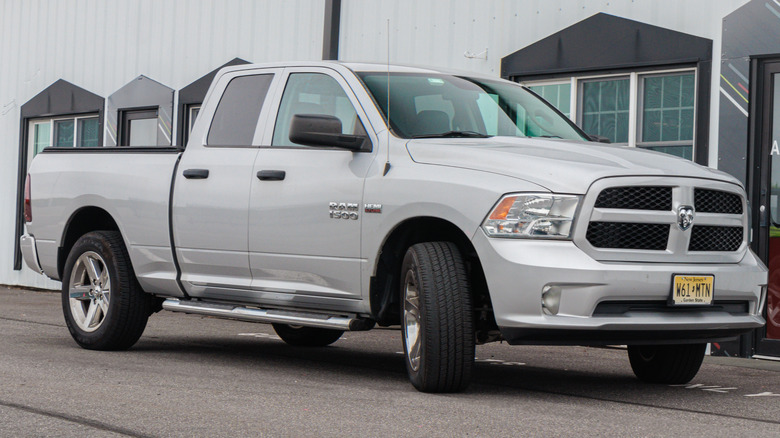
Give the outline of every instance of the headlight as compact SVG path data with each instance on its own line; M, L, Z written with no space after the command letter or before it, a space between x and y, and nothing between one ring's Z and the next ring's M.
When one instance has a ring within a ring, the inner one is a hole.
M565 239L570 238L571 228L580 198L579 196L570 195L532 194L518 194L508 195L502 198L483 222L482 227L488 236L493 237Z

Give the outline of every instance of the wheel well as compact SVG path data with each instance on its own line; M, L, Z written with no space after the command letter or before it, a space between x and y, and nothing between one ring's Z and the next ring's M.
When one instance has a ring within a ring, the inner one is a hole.
M114 231L119 231L117 224L109 213L98 207L85 207L74 213L68 221L65 228L61 245L58 250L58 277L62 279L65 262L74 244L80 237L89 232L101 230Z
M443 219L431 217L420 217L406 220L395 228L384 242L380 252L375 275L371 280L370 294L372 314L378 324L384 326L400 324L400 271L403 258L408 248L417 243L437 241L448 241L454 243L460 251L466 263L472 295L472 303L475 313L475 327L477 331L486 333L497 329L493 314L485 276L477 253L468 237L455 225Z

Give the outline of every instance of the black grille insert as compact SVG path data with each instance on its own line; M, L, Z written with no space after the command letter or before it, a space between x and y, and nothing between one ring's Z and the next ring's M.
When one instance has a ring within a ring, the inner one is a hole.
M744 315L748 314L750 304L746 301L714 301L711 306L669 306L666 301L606 301L598 304L593 313L594 317L600 316L605 317L623 316L628 313L654 312L673 313L700 312L727 312L733 315Z
M691 239L689 245L688 251L707 251L730 252L736 251L742 243L743 239L743 227L717 226L712 226L694 225L692 229Z
M587 240L596 248L628 249L647 250L666 250L671 225L665 224L627 223L607 222L590 222L586 236Z
M723 191L697 188L694 191L695 212L706 213L743 214L742 200L740 196L736 194Z
M641 210L652 210L669 211L672 207L672 187L648 186L630 186L628 187L618 187L608 188L601 191L595 203L596 208L626 209Z

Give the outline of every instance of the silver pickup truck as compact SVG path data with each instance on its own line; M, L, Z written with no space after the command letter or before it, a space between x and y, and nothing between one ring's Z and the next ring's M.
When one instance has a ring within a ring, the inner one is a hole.
M491 78L396 66L321 62L228 67L218 73L209 91L185 149L157 147L47 148L33 160L27 179L25 202L26 233L20 240L26 265L62 283L62 304L67 325L75 341L84 348L100 350L128 349L141 337L150 314L162 310L271 323L281 339L292 345L321 347L334 342L345 332L400 324L408 374L416 389L433 392L461 391L471 379L476 344L502 340L512 344L627 345L631 366L641 381L671 383L688 382L698 371L708 342L732 337L761 326L767 279L766 269L749 247L751 233L745 192L738 181L724 173L663 154L596 142L547 103L517 84Z

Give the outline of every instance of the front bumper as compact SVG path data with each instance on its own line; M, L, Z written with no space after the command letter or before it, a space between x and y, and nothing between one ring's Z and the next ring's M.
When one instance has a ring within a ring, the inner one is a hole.
M20 246L23 258L28 267L39 273L44 273L39 262L36 243L34 237L28 234L25 234L20 237Z
M473 240L487 280L495 318L503 337L511 344L618 344L703 342L732 337L764 325L761 313L767 282L767 269L750 250L738 264L598 262L586 254L570 241L517 240L488 238L480 229ZM715 275L714 306L681 308L666 306L674 274ZM552 291L559 296L556 312L545 311L542 302L542 291Z

